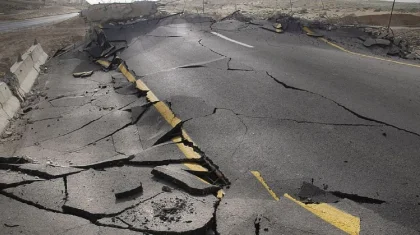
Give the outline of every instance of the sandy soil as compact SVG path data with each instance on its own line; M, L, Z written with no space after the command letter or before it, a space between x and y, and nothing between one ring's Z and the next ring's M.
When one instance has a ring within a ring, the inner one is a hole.
M57 50L75 43L84 39L88 27L83 19L78 17L76 17L54 25L39 27L32 29L27 29L16 32L2 33L0 35L0 76L10 69L11 65L16 61L18 53L23 53L32 45L35 38L41 44L45 52L51 57Z

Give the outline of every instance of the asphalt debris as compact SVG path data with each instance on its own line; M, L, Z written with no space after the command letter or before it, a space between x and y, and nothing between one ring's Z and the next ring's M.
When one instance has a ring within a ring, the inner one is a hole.
M133 196L134 195L142 193L143 191L142 183L140 181L138 186L127 190L128 189L121 189L116 192L115 191L115 195L116 199L121 199Z
M169 165L171 166L157 166L152 170L152 174L159 178L165 179L166 180L177 185L189 193L193 195L202 195L215 194L221 188L218 186L203 182L201 179L189 173L184 170L179 166Z
M73 73L73 77L77 78L81 78L90 77L92 74L93 76L94 71L86 71L88 72L83 72Z

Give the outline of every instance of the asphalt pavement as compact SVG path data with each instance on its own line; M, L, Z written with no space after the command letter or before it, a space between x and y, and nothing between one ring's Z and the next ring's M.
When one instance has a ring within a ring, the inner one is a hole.
M247 184L252 178L250 171L259 171L275 194L281 196L285 193L297 194L303 182L310 182L329 191L379 200L384 203L369 203L360 199L360 205L389 220L419 231L419 163L417 157L420 146L419 106L420 68L345 53L303 33L300 28L292 27L286 33L278 34L239 21L225 21L216 23L176 24L161 26L136 39L121 56L136 73L161 100L169 100L173 111L183 120L187 120L184 127L194 141L220 168L228 177L232 183L231 189L226 191L228 198L259 197L262 189Z
M56 23L69 19L78 15L80 13L70 13L68 14L58 15L43 17L36 18L18 21L6 21L0 22L0 32L7 32L25 28L40 26L47 24Z
M60 172L49 178L39 174L46 180L39 183L30 170L26 178L3 184L2 211L35 206L41 215L38 223L53 231L64 234L97 233L114 234L115 230L150 233L235 234L420 234L420 162L418 156L420 149L420 96L419 67L346 53L304 33L299 25L291 24L286 32L280 34L263 29L259 26L234 20L214 22L209 18L176 16L159 20L139 22L125 26L101 25L110 42L126 42L128 47L119 54L129 71L120 66L119 71L102 72L97 65L92 65L85 52L75 50L49 61L47 74L42 75L36 91L45 93L22 118L29 121L20 141L2 145L2 152L20 156L27 155L38 162L55 165ZM13 219L6 220L4 229L12 233L23 229L41 231L41 226L29 223L27 218L13 212ZM206 158L225 176L223 183L198 168L209 164L194 165L194 153ZM143 191L140 196L122 201L115 200L113 193L139 187L137 179L141 180ZM68 220L63 228L49 227L52 213L60 213L59 220ZM88 69L96 71L91 78L73 78L70 74ZM211 195L220 185L225 196L218 202ZM200 176L215 185L208 185L197 179L192 180L192 175ZM140 93L125 80L134 78ZM170 213L176 221L166 218Z

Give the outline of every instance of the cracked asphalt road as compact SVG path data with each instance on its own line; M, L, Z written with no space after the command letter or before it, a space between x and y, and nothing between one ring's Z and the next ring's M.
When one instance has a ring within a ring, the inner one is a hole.
M85 79L70 76L78 67L89 62L85 54L76 50L49 61L47 74L41 75L36 91L46 92L22 118L29 120L21 139L3 143L0 151L5 155L28 156L40 165L0 164L7 179L1 182L2 211L15 211L10 216L1 216L4 230L12 234L32 230L42 233L79 234L153 233L229 234L353 234L355 224L360 225L360 234L420 234L420 163L417 158L420 150L419 102L419 69L344 53L305 35L299 28L293 27L281 35L238 21L212 22L209 18L177 16L120 27L105 25L103 30L111 42L126 40L128 47L119 56L139 79L182 121L182 127L195 143L194 151L210 159L231 183L223 189L226 196L218 202L196 176L212 179L205 173L187 168L195 159L186 159L178 148L180 144L191 145L192 141L177 142L174 130L144 97L136 93L122 94L115 88L120 75L117 71L103 72L96 68L94 75ZM115 199L114 192L129 192L141 185L142 193L120 201ZM16 213L14 207L34 212L37 223ZM151 175L154 166L170 165L164 173ZM61 227L50 220L57 215L57 221L67 220ZM167 133L173 133L174 143L168 141ZM230 39L222 38L210 32L216 32ZM305 191L303 185L316 186ZM234 41L253 46L246 47Z
M181 23L161 26L146 34L162 37L154 41L154 46L149 45L147 36L140 37L122 58L161 100L178 99L172 103L172 110L183 120L188 120L184 125L190 136L212 160L216 162L232 182L233 194L227 190L227 197L240 197L245 194L254 194L261 189L245 185L239 190L235 184L248 179L243 177L251 170L260 171L272 189L279 194L297 190L303 181L313 181L317 186L327 185L328 189L384 200L387 205L362 205L383 217L419 231L418 222L419 208L419 164L416 157L420 148L419 129L419 69L343 53L298 31L275 34L241 22L229 21L221 23ZM210 34L212 29L234 40L254 46L250 49Z

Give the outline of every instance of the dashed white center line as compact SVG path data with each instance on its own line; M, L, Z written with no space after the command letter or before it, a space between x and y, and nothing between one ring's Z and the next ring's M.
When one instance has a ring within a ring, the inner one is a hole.
M214 35L215 35L224 39L240 45L246 47L250 48L254 48L255 47L250 45L234 40L223 35L216 32L210 32Z

